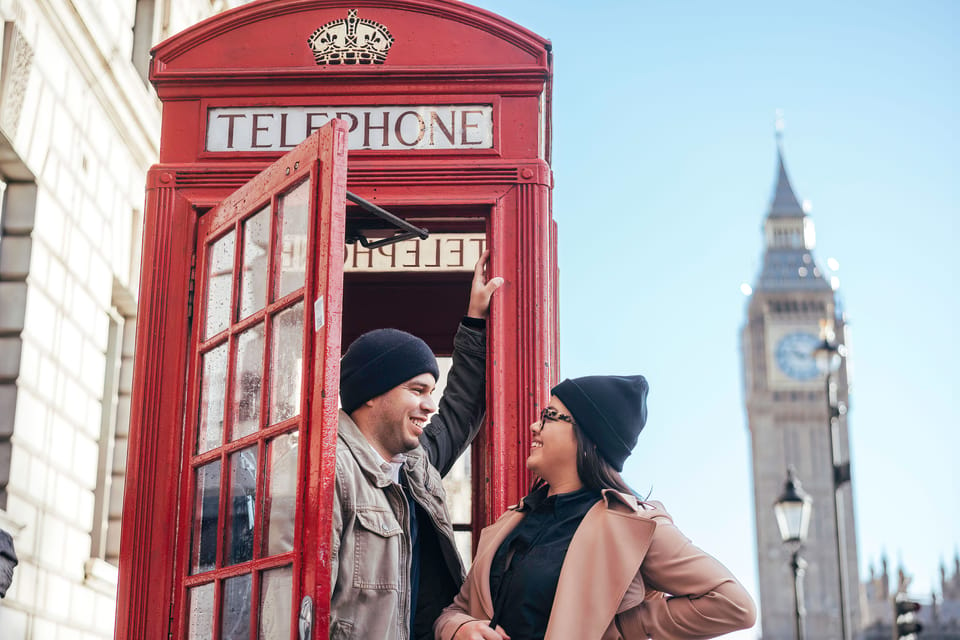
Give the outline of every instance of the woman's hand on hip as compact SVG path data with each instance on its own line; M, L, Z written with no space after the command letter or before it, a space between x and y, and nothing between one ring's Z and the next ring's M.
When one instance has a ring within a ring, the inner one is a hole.
M510 637L499 624L495 629L489 626L489 621L481 620L473 620L460 626L451 640L510 640Z

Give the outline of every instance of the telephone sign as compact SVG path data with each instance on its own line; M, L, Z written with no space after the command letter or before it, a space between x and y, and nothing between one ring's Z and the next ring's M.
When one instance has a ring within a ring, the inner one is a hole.
M290 150L333 118L343 119L348 125L349 149L390 150L490 149L493 145L492 105L407 105L402 106L275 107L211 108L208 113L206 150L213 152L243 151L264 152Z

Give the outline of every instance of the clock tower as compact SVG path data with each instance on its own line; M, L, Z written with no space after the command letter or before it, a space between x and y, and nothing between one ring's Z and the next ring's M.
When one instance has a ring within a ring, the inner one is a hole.
M814 351L826 338L843 350L847 335L843 314L836 309L834 285L814 259L814 225L793 192L778 143L778 175L763 230L765 243L762 268L754 285L741 338L747 420L751 436L762 633L763 638L792 639L795 625L794 576L790 566L791 551L781 540L772 507L784 489L788 466L796 468L796 477L814 501L809 533L800 554L808 564L804 581L807 638L855 638L861 623L856 536L850 481L847 421L848 383L846 358L830 378L818 368Z

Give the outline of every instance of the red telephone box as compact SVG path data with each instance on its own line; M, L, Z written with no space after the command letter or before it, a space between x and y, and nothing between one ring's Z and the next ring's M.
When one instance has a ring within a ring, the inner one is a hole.
M556 228L551 216L550 130L551 66L550 42L492 13L452 0L260 0L210 18L154 47L151 79L163 104L160 162L148 173L144 248L121 554L117 638L326 638L329 601L328 560L340 349L363 331L390 325L423 337L439 355L450 354L455 326L466 308L472 264L483 247L490 247L493 273L506 277L488 319L487 422L473 446L473 531L478 531L528 490L525 466L531 424L556 379Z

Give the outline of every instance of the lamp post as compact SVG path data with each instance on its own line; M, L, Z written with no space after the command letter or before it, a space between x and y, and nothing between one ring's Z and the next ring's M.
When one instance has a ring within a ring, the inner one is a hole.
M844 485L850 481L850 462L841 463L841 448L840 417L846 413L846 406L838 400L835 376L845 355L845 346L834 344L832 333L825 324L823 334L823 340L814 351L817 367L825 378L828 429L830 440L830 460L833 479L833 503L836 528L836 545L838 565L839 605L841 640L849 640L849 627L846 615L846 540L841 491Z
M807 564L799 554L807 535L812 507L812 499L805 493L796 477L794 468L789 466L783 493L773 506L782 541L792 549L790 566L794 577L795 623L795 640L805 640L805 608L803 586L803 578Z

